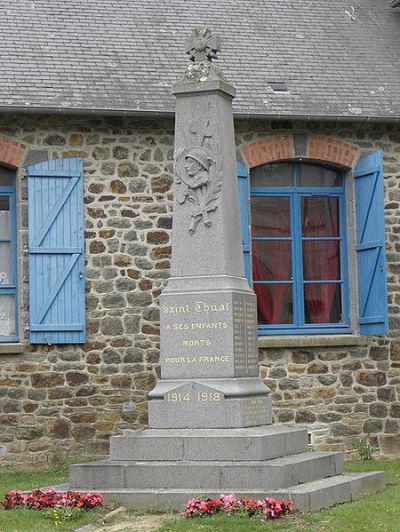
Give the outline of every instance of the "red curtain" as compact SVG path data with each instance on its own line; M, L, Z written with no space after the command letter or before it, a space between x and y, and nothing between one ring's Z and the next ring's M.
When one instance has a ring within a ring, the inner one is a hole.
M303 258L304 280L338 280L340 276L339 240L319 240L303 242ZM338 199L324 197L302 198L302 231L303 237L333 237L338 236L339 227L338 212ZM339 285L335 283L328 283L318 284L304 284L305 294L305 301L306 323L326 323L337 322L338 309L336 307L336 295Z
M253 240L253 281L270 281L289 280L291 275L291 243L287 240L271 240L265 241ZM252 211L252 228L253 236L265 237L282 238L290 236L290 205L289 198L277 197L265 197L255 199ZM254 284L254 290L257 296L258 308L262 322L269 324L277 324L290 323L292 319L292 284Z
M280 324L287 323L291 320L292 310L292 300L291 296L292 288L292 284L254 284L254 290L257 296L258 308L265 323L270 324ZM268 280L289 279L291 271L290 242L276 242L270 244L270 253L266 256L253 255L253 279Z
M273 284L254 284L261 321L267 324L286 324L292 322L292 284L280 284L279 280L289 280L291 275L291 257L290 242L286 240L267 241L253 240L253 280L278 281ZM319 240L317 241L304 241L303 255L304 280L336 280L340 278L339 244L337 240ZM313 197L311 198L302 198L302 237L334 237L338 235L338 198ZM317 284L313 283L304 285L306 323L325 323L336 322L339 311L336 307L338 284ZM279 238L290 236L290 221L287 210L279 202L280 198L274 198L275 205L271 205L269 196L264 206L266 215L263 226L258 225L253 227L253 235Z

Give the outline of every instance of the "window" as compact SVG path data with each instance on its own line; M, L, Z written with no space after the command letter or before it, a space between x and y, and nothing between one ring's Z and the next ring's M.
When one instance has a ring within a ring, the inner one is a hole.
M243 244L245 273L257 296L259 327L259 334L322 334L359 332L363 334L383 334L387 332L387 307L384 238L382 152L376 152L362 157L352 176L347 176L339 169L313 162L287 161L267 163L251 169L249 184L247 169L242 165L238 165ZM354 189L356 246L349 250L346 223L348 212L346 204L345 179L353 179ZM358 297L358 323L350 321L349 265L348 254L353 253L352 261L357 267Z
M0 342L17 341L17 325L17 292L16 288L17 280L16 249L16 219L15 180L15 175L13 171L4 168L0 168Z
M338 329L349 329L347 286L346 239L344 203L344 186L342 173L337 171L312 164L284 162L267 164L254 168L250 176L252 260L252 271L253 287L257 296L259 325L261 330L278 333L282 330L286 333L334 332Z

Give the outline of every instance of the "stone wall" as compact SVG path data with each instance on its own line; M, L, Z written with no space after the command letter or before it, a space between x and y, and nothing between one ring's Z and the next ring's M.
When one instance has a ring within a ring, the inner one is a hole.
M397 126L378 124L369 124L271 123L268 128L263 122L240 122L236 126L239 147L248 146L256 142L264 147L261 159L273 158L276 152L282 150L290 154L291 147L286 136L308 134L309 151L313 150L323 158L329 160L327 145L322 136L338 139L330 144L340 144L333 152L341 164L345 165L354 155L354 149L350 148L350 152L341 151L340 140L356 146L362 150L384 150L386 251L388 274L389 324L390 329L387 337L362 337L356 346L337 345L313 347L313 340L299 343L298 347L273 347L260 350L261 375L272 391L275 421L279 423L301 423L309 428L313 448L320 450L350 450L354 448L354 443L365 435L370 433L372 442L385 455L400 454L400 279L399 251L400 253L400 132ZM285 140L277 144L277 140L269 139L267 144L276 146L272 149L261 139L271 135L278 139L280 135L285 135Z
M85 190L87 309L88 342L81 346L14 346L8 354L6 346L0 346L0 462L8 463L44 464L60 451L69 450L74 455L106 455L109 436L124 429L145 426L147 419L146 393L153 387L158 371L159 328L158 297L168 277L170 249L173 122L167 119L109 118L25 115L0 117L0 134L27 146L27 164L54 157L84 157ZM265 136L297 132L323 134L352 143L363 149L383 149L385 153L388 274L391 334L384 338L363 338L358 346L267 348L260 350L261 373L272 390L276 422L304 423L309 427L317 448L348 448L364 431L373 434L383 452L389 454L400 449L400 342L399 287L400 213L400 128L381 125L243 122L236 123L238 146ZM22 253L27 231L26 182L21 169L18 176L20 256L22 343L27 342L28 308L26 255Z
M0 132L28 146L27 164L50 158L84 157L86 268L86 298L88 341L85 345L49 346L28 346L23 354L1 354L0 385L0 459L7 461L45 462L57 447L64 452L67 447L76 455L102 455L107 452L109 436L123 429L142 426L147 422L146 392L154 386L158 371L159 327L158 297L168 275L170 250L169 235L171 224L171 180L173 149L173 121L159 121L82 118L27 117L2 117ZM19 171L18 181L21 251L26 244L27 215L26 182ZM24 263L21 269L22 297L22 333L27 343L28 304L26 255L22 254Z
M298 423L307 426L311 433L311 442L314 448L320 450L335 450L352 449L354 443L365 434L371 434L373 444L381 449L382 453L386 455L400 453L400 406L398 395L400 382L398 369L400 365L400 341L381 340L353 348L336 348L312 347L299 350L277 349L261 350L261 373L272 392L275 420L280 423Z

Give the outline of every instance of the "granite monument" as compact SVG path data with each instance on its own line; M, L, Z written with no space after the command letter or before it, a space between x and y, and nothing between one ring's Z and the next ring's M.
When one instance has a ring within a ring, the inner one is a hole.
M100 490L107 500L117 500L126 506L183 509L186 501L197 493L217 498L220 493L236 492L237 496L292 498L298 510L313 510L354 499L385 485L382 473L343 475L343 453L309 451L307 429L272 425L271 397L268 389L259 378L255 296L244 277L236 181L236 162L232 110L233 88L224 78L213 62L220 48L219 39L206 28L195 30L187 42L186 48L192 62L187 68L184 79L175 85L173 91L177 98L176 121L175 175L171 278L160 298L161 378L149 395L149 428L127 431L110 439L110 456L108 460L71 466L69 489Z

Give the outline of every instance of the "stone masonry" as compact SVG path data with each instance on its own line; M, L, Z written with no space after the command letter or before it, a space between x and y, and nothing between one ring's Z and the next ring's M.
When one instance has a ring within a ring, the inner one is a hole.
M9 116L0 117L0 135L27 146L26 165L56 157L83 157L85 162L86 273L88 342L83 346L30 346L27 342L28 309L26 253L27 213L26 181L20 168L17 178L20 254L23 258L20 268L21 345L0 345L0 463L43 465L59 454L99 456L107 454L109 437L126 428L137 428L147 424L147 392L153 388L159 371L159 322L158 297L169 275L173 141L173 121L169 119L117 118L58 116ZM288 347L265 347L260 349L261 376L272 391L275 422L291 424L299 423L309 427L314 448L321 450L349 449L362 434L370 433L383 454L396 454L400 448L400 268L398 259L400 248L400 127L380 124L291 123L287 122L241 121L235 123L238 147L270 135L321 134L356 145L361 149L382 149L385 154L386 216L390 331L387 337L365 337L353 346L338 345L313 347L304 342Z

